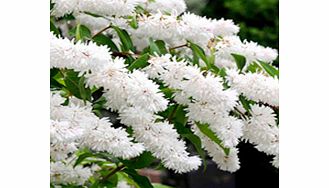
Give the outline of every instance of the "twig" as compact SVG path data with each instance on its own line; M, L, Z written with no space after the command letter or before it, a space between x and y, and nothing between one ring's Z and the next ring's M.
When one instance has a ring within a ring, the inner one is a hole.
M102 181L104 181L111 177L113 175L117 172L122 170L122 169L126 167L125 165L118 165L120 166L116 166L118 167L116 168L103 178Z
M172 122L172 119L176 113L179 106L180 105L176 105L171 113L169 114L168 118L167 118L169 123L172 123L171 120Z
M108 29L112 27L111 23L110 25L106 27L99 31L91 37L92 39L99 34L100 34Z
M187 42L186 44L180 45L175 47L169 48L169 51L180 48L184 47L188 47L188 46Z

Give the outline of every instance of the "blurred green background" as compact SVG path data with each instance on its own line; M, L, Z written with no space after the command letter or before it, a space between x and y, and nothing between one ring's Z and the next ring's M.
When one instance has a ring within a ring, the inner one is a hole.
M245 39L254 41L264 46L271 47L277 49L279 48L279 42L278 38L279 34L279 4L278 0L186 0L188 6L188 10L197 14L205 16L212 18L219 18L232 19L234 23L240 25L240 30L239 35L242 40Z

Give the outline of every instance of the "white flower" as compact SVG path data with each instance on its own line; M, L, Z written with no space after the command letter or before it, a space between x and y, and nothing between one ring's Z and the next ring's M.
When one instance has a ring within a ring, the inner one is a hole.
M255 144L255 146L258 150L266 153L270 155L277 155L279 152L279 130L277 126L276 127L275 116L273 110L268 107L253 105L251 108L251 112L252 116L246 123L244 127L243 133L243 138L249 141L250 143Z
M51 12L51 16L52 15L56 17L61 17L67 14L69 14L73 12L76 8L78 4L79 0L51 0L52 3L54 3L54 6Z
M257 102L262 102L275 106L279 106L279 81L277 78L267 77L261 74L257 73L252 73L238 74L238 72L233 70L228 70L226 71L228 75L227 77L231 88L237 91L242 94L248 98Z
M217 36L229 36L238 33L239 29L239 27L233 24L232 20L226 20L222 19L218 20L214 19L207 19L209 18L199 16L192 13L184 13L181 18L183 23L185 24L183 25L184 31L184 36L186 39L198 44L203 47L207 46L209 40Z
M234 148L230 148L229 155L225 154L223 149L219 147L216 143L212 141L202 133L201 133L197 127L198 126L192 125L192 129L196 135L200 137L202 145L202 146L208 153L211 158L212 156L212 160L217 164L220 169L225 171L234 172L240 168L240 163L238 157L238 149L233 147Z
M114 16L112 15L119 16L123 16L132 15L135 7L137 5L138 1L134 0L80 0L79 3L78 10L82 12L88 12L104 16Z
M72 166L72 164L65 164L62 162L58 161L56 162L51 162L50 165L50 179L51 183L58 184L68 185L69 184L83 185L92 175L92 173L90 169L86 167L86 168L83 167L79 165L75 167Z
M117 184L117 188L132 188L132 186L131 186L125 181L119 181Z
M131 141L132 139L128 137L128 134L124 130L120 128L114 129L108 121L107 119L101 119L97 123L93 129L88 130L86 134L81 138L81 145L86 146L91 149L95 151L105 151L111 153L117 157L122 157L123 159L127 159L135 157L141 154L144 150L143 145L138 143L132 143Z
M168 12L169 13L173 13L178 15L182 13L187 9L186 4L184 0L153 0L155 1L150 1L146 2L149 3L145 5L145 9L153 13L160 11L164 13Z
M275 157L274 157L272 162L271 162L274 167L279 168L279 155L275 155Z
M87 57L83 57L77 60L73 58L72 54L68 54L68 58L59 57L58 54L62 54L69 46L69 51L75 54L79 57L81 56L80 48L82 47L90 51L97 50L97 46L93 47L93 43L85 44L80 43L75 45L68 41L58 42L59 39L53 37L52 40L56 46L54 52L55 57L51 61L54 67L71 68L81 72L86 73L87 85L91 86L104 87L105 92L103 96L107 99L107 105L113 110L117 110L123 122L127 125L133 127L135 139L144 145L146 149L152 152L154 156L162 160L162 161L167 168L172 169L180 173L190 171L198 168L201 164L201 158L194 156L190 157L184 142L178 139L179 136L171 124L159 122L155 123L155 119L154 113L167 109L168 101L165 99L155 83L147 79L147 75L139 71L135 71L129 74L124 67L122 59L115 59L109 58L101 53L108 49L101 47L100 52L93 52L100 54L95 57L90 53ZM114 140L120 143L111 143L113 140L109 139L121 135L114 132L114 129L109 129L107 134L101 135L102 129L99 133L97 130L100 120L89 121L85 117L83 118L74 120L85 126L92 125L88 130L97 129L94 131L90 131L90 135L86 134L86 138L82 138L83 142L82 144L96 150L105 150L115 155L119 155L124 158L135 156L141 152L141 146L136 144L129 144L128 139L124 139ZM61 112L54 110L55 117L61 116ZM141 114L148 114L145 119ZM145 124L139 124L140 121L145 121ZM69 112L70 117L76 117ZM74 66L70 60L74 60ZM83 116L90 117L90 115L85 115Z
M81 106L82 102L76 98L72 98L68 106L53 106L51 110L51 145L52 156L53 156L57 159L65 157L69 153L76 150L75 145L84 146L96 151L106 151L117 157L121 157L126 159L135 157L139 155L143 152L144 148L141 144L131 142L132 138L130 138L123 128L114 129L108 119L99 119L92 111L91 105ZM52 95L54 99L58 99L58 95ZM56 154L57 151L60 154Z

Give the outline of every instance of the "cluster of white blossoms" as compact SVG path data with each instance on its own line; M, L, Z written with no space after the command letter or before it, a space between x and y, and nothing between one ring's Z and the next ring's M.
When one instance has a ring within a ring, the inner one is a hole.
M235 70L228 70L227 72L228 76L227 77L229 81L229 85L234 89L248 98L255 101L259 102L263 102L273 106L279 106L279 80L276 78L269 77L261 74L259 73L250 73L240 74Z
M55 162L51 162L50 165L50 181L55 184L60 184L67 185L71 184L78 185L82 185L92 176L92 172L91 168L87 167L83 167L80 165L73 167L73 164L65 164L65 163L61 161L57 161Z
M93 43L86 44L80 43L75 44L67 39L57 38L51 34L51 67L72 69L79 72L86 77L86 84L89 86L104 87L104 95L107 100L107 106L112 110L118 111L122 123L133 128L134 132L134 136L137 141L143 144L147 151L151 151L157 158L161 159L165 166L178 172L186 172L198 168L201 164L200 158L196 156L190 157L186 149L185 143L181 140L172 125L167 122L159 122L160 117L153 114L166 109L168 102L160 91L155 83L148 79L146 74L137 70L131 73L125 68L124 60L119 58L113 59L107 49L103 46L98 46Z
M75 184L82 185L92 174L92 170L89 168L85 168L80 165L74 167L73 165L75 161L74 153L80 148L88 148L94 151L104 151L112 154L117 157L128 159L137 156L143 152L144 148L142 144L132 142L132 138L129 138L127 133L121 128L114 129L108 119L99 119L92 111L90 104L84 105L83 101L76 98L70 98L68 105L62 105L65 100L58 92L51 92L51 112L50 116L51 120L50 129L50 156L52 161L51 164L51 182L61 184ZM123 151L122 148L126 148Z
M274 112L271 108L264 106L253 105L251 108L251 118L246 121L243 131L243 138L249 141L250 143L255 144L255 148L269 155L275 155L274 162L273 160L273 165L277 167L279 166L278 162L279 150L279 129L277 125L276 126L276 121Z
M246 68L250 64L254 62L261 61L268 63L272 62L277 58L278 54L276 50L268 47L261 46L254 42L250 42L246 41L246 40L242 42L239 37L235 35L229 36L223 36L222 38L216 39L218 40L215 46L216 64L219 67L226 67L233 68L237 66L232 55L230 54L236 54L244 56L246 59Z
M229 113L237 104L238 97L236 91L229 89L224 90L222 83L222 79L209 73L205 77L198 67L189 65L185 61L178 61L168 54L160 57L151 57L149 61L150 65L143 69L152 78L156 78L161 80L170 88L175 89L179 96L174 99L180 104L187 105L187 115L190 122L199 122L205 124L209 124L209 128L222 140L224 147L233 148L237 145L242 134L242 128L243 124L241 120L229 115ZM222 158L212 156L222 170L234 171L238 169L237 152L229 154L227 163L229 164L223 165L224 161L223 157L226 155L222 155ZM210 153L223 153L222 149L218 147L214 147L209 144L203 144L204 148Z
M254 73L248 71L248 65L259 61L270 64L279 56L275 49L261 46L251 41L241 41L238 35L239 28L232 20L218 19L211 19L186 12L185 0L51 0L53 7L50 15L59 20L56 26L60 27L61 36L50 35L50 68L56 68L60 70L64 79L68 70L79 72L78 76L85 78L84 87L102 89L106 109L117 113L121 124L132 129L131 137L124 128L114 128L108 118L100 118L93 113L93 104L73 97L64 98L57 92L51 92L50 143L51 147L51 181L55 184L69 185L70 184L83 185L94 173L93 167L74 166L76 159L75 153L80 149L87 148L93 152L106 152L118 158L129 159L136 157L146 151L150 151L154 157L159 158L165 167L179 173L183 173L198 169L201 164L200 156L191 156L184 141L176 131L174 121L161 113L169 110L168 106L181 106L188 120L186 128L191 128L192 132L200 138L202 147L216 163L221 170L234 172L240 168L237 145L242 139L250 142L258 150L274 157L272 163L275 167L279 168L279 131L277 118L273 109L279 108L279 80L268 75L265 71ZM121 46L119 52L92 42L93 37L86 38L87 42L75 41L68 33L68 29L76 24L86 25L94 36L100 32L111 39L116 46ZM148 50L151 54L150 39L163 41L171 54L164 54L147 55L144 65L133 70L126 68L132 59L140 60ZM122 38L114 28L109 26L116 26L127 31L136 50L122 51ZM197 53L202 55L215 66L201 66L202 62L190 62L193 50L191 42L201 47ZM232 53L244 56L246 60L244 68L239 71ZM168 100L161 88L168 89L173 92L173 97ZM250 110L242 105L241 96L250 101ZM75 19L67 21L61 17L72 13ZM117 187L131 187L126 182L119 182ZM206 134L203 128L213 133L216 139Z

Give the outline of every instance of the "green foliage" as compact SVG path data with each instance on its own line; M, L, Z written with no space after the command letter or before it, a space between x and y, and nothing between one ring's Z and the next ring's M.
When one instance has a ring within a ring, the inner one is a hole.
M112 39L102 34L96 34L98 35L94 36L92 40L95 42L96 42L96 44L100 45L104 45L111 49L111 51L116 52L120 51L119 50L118 48L112 40Z
M122 163L129 168L134 169L139 169L147 167L152 163L155 159L150 152L142 152L144 153L134 159L126 160L121 160Z
M234 58L236 63L239 70L242 71L246 63L246 58L244 56L237 54L231 54Z
M279 70L274 67L271 65L267 63L260 61L259 62L260 64L269 75L273 77L279 77Z
M131 51L135 51L135 49L131 39L128 33L124 29L120 29L120 28L116 26L112 26L112 27L116 32L117 33L119 38L120 38L121 44L121 51L123 51L127 52L131 50Z
M91 32L88 28L88 27L85 26L80 24L77 24L76 26L72 28L69 32L69 35L74 36L77 41L81 40L83 41L87 39L91 38Z
M122 171L129 175L130 178L141 188L153 188L153 187L148 178L144 176L139 175L136 170L127 168Z
M205 135L211 140L215 142L217 144L223 149L225 154L228 155L229 155L229 153L230 149L225 147L222 142L223 141L219 139L216 135L209 127L210 126L206 124L202 124L198 122L196 122L196 124L200 131Z
M147 66L148 64L149 54L147 53L145 54L144 54L134 61L127 69L130 71L135 70L133 69L143 68Z

